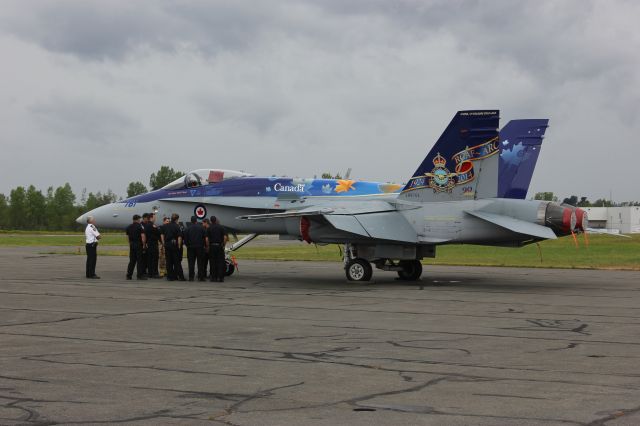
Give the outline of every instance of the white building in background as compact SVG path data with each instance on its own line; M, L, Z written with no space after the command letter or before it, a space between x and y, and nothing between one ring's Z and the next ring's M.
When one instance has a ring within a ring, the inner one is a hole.
M640 233L640 207L636 206L627 206L625 207L588 207L582 208L588 213L589 225L590 228L606 229L619 232L624 234L635 233Z

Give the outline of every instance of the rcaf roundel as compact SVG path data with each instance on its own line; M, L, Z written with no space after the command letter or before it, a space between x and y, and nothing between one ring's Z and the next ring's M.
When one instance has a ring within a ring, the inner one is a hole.
M195 206L194 210L194 214L198 219L202 219L206 217L207 213L206 207L203 205L199 204Z

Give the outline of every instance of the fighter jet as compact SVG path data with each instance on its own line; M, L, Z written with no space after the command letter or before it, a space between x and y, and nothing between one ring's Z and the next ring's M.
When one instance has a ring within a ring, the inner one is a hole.
M230 247L235 250L260 234L277 234L283 239L294 239L321 244L344 244L344 262L347 279L354 281L369 281L372 275L372 264L379 269L397 272L401 279L417 280L422 274L421 258L436 256L436 246L444 244L478 244L516 247L569 234L587 226L585 214L578 228L576 224L577 209L550 202L522 200L531 178L547 120L521 120L498 137L499 112L495 110L459 111L405 186L349 180L307 179L255 177L244 173L224 170L196 170L160 189L88 212L106 227L123 227L134 213L154 211L160 214L179 213L183 218L194 215L201 219L213 213L233 232L250 234Z
M94 216L102 226L115 229L123 229L129 224L131 215L152 211L169 216L179 207L179 212L186 223L192 213L202 220L209 213L224 218L224 211L217 208L237 205L278 211L285 210L298 201L310 205L317 201L348 196L374 198L397 197L405 185L366 181L346 179L328 179L277 177L258 177L244 172L220 169L197 169L157 190L135 196L95 209L80 216L76 221L83 225L87 216ZM525 198L533 174L545 131L548 126L548 120L523 119L510 121L500 132L499 191L499 198ZM264 198L259 201L245 198ZM230 230L240 232L243 228ZM185 203L186 209L178 204Z

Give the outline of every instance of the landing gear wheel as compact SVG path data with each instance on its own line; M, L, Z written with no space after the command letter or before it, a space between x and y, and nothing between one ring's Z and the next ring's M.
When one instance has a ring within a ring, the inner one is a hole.
M401 261L400 265L403 269L400 271L398 271L398 275L401 280L410 281L415 281L419 279L422 273L422 263L418 260L414 260L410 261Z
M230 262L226 262L225 275L226 276L230 276L234 273L235 269L235 265L234 264Z
M345 268L346 276L349 281L370 281L372 274L372 268L369 262L363 259L355 259L349 260Z

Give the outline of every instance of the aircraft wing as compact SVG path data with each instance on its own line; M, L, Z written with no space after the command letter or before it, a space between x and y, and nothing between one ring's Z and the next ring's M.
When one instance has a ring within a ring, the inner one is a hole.
M481 211L464 211L466 213L490 223L520 234L528 235L536 238L549 239L555 239L558 237L550 228L533 223L498 214Z
M403 215L398 212L389 202L369 200L365 202L352 201L340 203L335 201L321 206L311 206L306 208L273 213L238 216L238 219L253 220L268 220L288 218L321 216L336 230L355 234L369 238L417 243L417 234Z
M371 238L377 239L415 243L417 242L417 233L402 214L397 211L386 211L373 213L357 214L350 216L328 215L324 217L338 229L338 218L348 218L353 217Z

